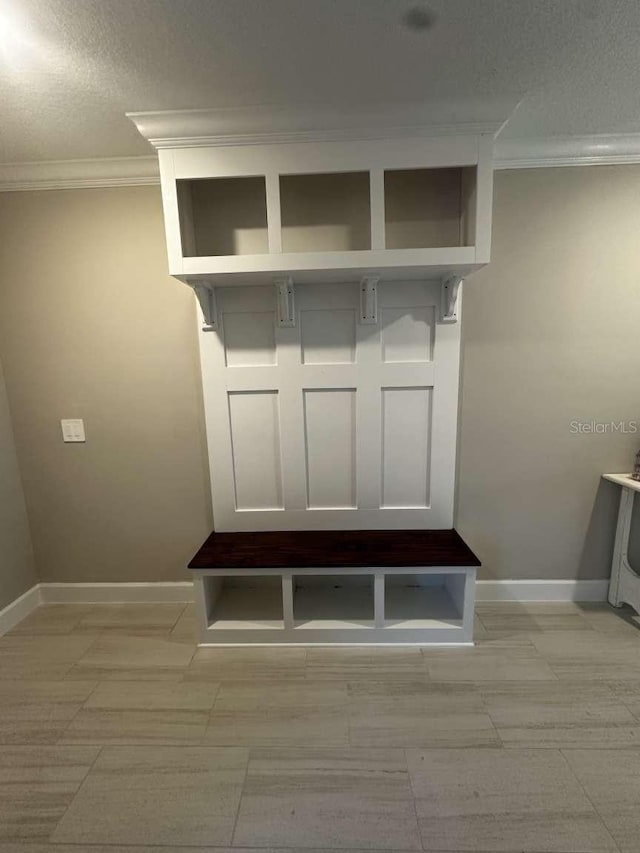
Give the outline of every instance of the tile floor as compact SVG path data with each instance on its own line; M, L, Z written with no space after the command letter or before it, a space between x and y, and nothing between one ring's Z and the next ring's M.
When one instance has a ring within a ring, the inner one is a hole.
M172 853L192 851L416 851L507 853L638 853L640 849L640 621L629 611L614 611L606 605L524 605L507 603L478 605L475 649L382 648L196 649L193 608L182 605L53 605L40 608L0 640L0 853Z

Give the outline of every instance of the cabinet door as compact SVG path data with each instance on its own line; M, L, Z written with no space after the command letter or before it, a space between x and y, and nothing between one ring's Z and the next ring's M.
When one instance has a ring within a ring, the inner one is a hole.
M359 324L360 292L358 283L295 286L296 327L277 327L274 289L267 287L218 288L217 292L219 331L201 333L201 353L215 527L217 531L251 530L414 527L445 528L452 527L459 368L459 324L440 324L440 282L397 282L378 285L378 324Z

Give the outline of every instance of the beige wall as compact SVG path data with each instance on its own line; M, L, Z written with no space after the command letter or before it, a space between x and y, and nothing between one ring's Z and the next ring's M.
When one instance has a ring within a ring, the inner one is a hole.
M37 583L23 491L19 471L1 362L0 365L0 610Z
M640 447L640 435L571 435L571 421L640 421L640 165L497 172L495 186L492 262L465 285L463 330L464 350L459 467L458 527L483 558L485 577L572 578L605 578L609 572L619 489L598 479L601 472L630 470L635 453ZM636 512L632 558L640 565L640 518Z
M182 567L211 529L197 359L194 300L186 287L167 276L160 194L157 187L17 193L0 195L0 231L3 251L0 298L0 355L3 361L38 570L42 581L116 581L173 580L188 577ZM87 444L62 444L59 420L64 417L85 419Z
M139 188L0 194L0 227L3 254L0 269L0 344L39 573L44 581L172 580L187 577L182 566L211 528L195 328L194 300L187 288L167 276L159 189ZM494 261L466 284L464 300L464 360L458 525L485 562L484 577L604 577L608 574L617 496L616 487L599 484L600 471L629 469L640 436L573 436L571 420L640 420L640 166L618 167L501 172L496 175ZM58 421L64 417L85 418L87 445L63 445ZM640 556L637 534L633 558Z

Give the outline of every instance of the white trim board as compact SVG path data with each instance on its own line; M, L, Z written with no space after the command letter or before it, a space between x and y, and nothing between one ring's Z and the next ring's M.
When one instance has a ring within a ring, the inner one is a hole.
M194 600L193 583L189 581L179 582L102 583L40 583L35 585L0 611L0 637L9 631L41 605L71 603L92 604L107 603L111 604L126 603L190 603Z
M599 134L580 136L564 136L541 138L497 138L494 150L494 168L498 170L532 168L547 168L551 167L630 164L640 164L640 133L627 133L625 134Z
M158 156L152 155L143 157L114 158L16 163L0 164L0 192L40 190L51 190L151 185L160 185Z
M0 192L115 187L147 185L160 185L157 155L148 156L60 161L0 164ZM569 166L640 164L640 133L608 134L530 139L498 138L495 143L494 166L496 170Z
M36 584L0 611L0 636L8 632L26 617L42 603L40 585Z
M606 602L609 583L609 579L595 580L529 580L480 580L476 582L476 602L508 601L521 602Z
M42 583L34 586L0 611L0 636L8 632L41 604L68 603L191 603L194 598L192 581L182 582L114 583ZM484 580L476 581L476 602L506 601L521 602L535 602L606 601L609 581L603 580Z
M15 192L29 190L90 189L94 188L158 185L161 181L156 154L145 157L115 157L90 160L54 160L37 163L0 163L0 192ZM593 166L640 163L640 133L620 133L616 134L594 134L590 136L560 136L535 139L520 139L498 138L495 144L494 169L542 169L557 166ZM279 142L292 140L278 139Z
M141 135L157 149L302 142L314 142L469 134L495 134L501 130L518 104L519 96L509 95L427 102L351 106L347 109L325 104L271 105L223 108L136 112L126 113Z
M192 581L178 582L84 583L40 583L41 600L43 604L62 603L191 603L194 599Z

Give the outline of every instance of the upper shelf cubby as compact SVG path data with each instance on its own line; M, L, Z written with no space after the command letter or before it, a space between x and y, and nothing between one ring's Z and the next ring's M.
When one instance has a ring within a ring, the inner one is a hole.
M371 249L370 176L368 171L325 174L297 174L279 175L280 191L281 241L283 253L367 250Z
M267 214L265 178L248 176L186 180L178 180L177 192L182 252L185 257L261 254L268 252Z
M384 174L385 226L385 245L387 249L413 249L443 247L473 246L475 242L474 218L476 167L457 167L453 168L437 168L386 170Z

